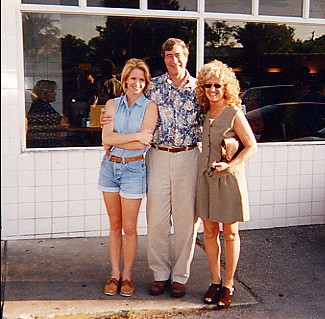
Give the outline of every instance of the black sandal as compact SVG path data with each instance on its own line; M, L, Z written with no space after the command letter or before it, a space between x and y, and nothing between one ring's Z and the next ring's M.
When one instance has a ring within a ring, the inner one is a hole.
M232 303L232 299L234 294L235 289L234 287L230 288L224 286L222 289L220 297L218 303L218 307L221 308L227 308Z
M222 282L219 284L215 284L211 283L204 297L204 303L208 304L212 304L216 303L219 299L222 289Z

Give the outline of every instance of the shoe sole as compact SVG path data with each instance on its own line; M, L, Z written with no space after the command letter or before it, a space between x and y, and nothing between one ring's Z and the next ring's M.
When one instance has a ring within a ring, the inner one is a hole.
M130 297L135 293L130 294L122 293L120 291L120 295L124 297Z
M178 298L180 298L184 296L186 294L184 293L171 293L171 297Z
M159 292L153 291L149 289L149 295L156 296L164 294L166 289L170 286L170 280L167 280L163 289L160 291Z
M164 290L161 292L157 292L149 291L149 295L156 296L161 295L166 291Z
M104 291L104 294L109 296L113 296L116 295L117 292L113 293L108 293Z

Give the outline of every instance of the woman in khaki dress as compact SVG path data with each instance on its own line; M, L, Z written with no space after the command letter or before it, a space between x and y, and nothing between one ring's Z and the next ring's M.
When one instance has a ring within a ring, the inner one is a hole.
M204 302L208 304L216 303L221 309L230 305L234 292L234 275L239 257L240 243L238 222L249 220L248 198L244 167L244 162L257 151L257 144L253 133L241 109L241 101L239 97L240 90L238 81L232 69L222 62L215 60L204 65L198 74L196 91L199 101L206 116L203 127L202 144L202 153L199 165L199 170L197 194L197 210L199 217L203 220L204 230L205 248L212 278L211 283L204 297ZM239 154L229 161L222 160L221 151L222 139L235 136L239 138L244 147ZM225 277L222 281L220 267L220 256L221 252L220 241L220 223L222 223L223 234L225 243L225 252L226 266Z

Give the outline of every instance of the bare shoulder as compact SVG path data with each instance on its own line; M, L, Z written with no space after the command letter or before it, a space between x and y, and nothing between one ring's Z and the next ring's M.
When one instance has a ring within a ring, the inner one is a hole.
M241 121L245 121L246 119L246 117L242 109L238 107L236 107L235 120Z
M104 113L112 115L115 113L116 107L114 99L111 99L107 101L105 106L105 110L106 112Z
M154 109L152 110L157 109L157 104L153 101L152 101L148 104L148 108L152 109Z

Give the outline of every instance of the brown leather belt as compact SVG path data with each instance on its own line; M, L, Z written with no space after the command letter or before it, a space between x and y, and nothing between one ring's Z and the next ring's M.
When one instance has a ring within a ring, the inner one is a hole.
M122 162L132 162L142 160L144 159L144 156L142 155L134 157L129 157L123 158L112 155L110 155L109 151L106 151L106 155L107 155L110 161L121 163Z
M180 152L194 149L197 145L197 144L190 145L185 147L174 147L164 146L153 144L151 144L152 147L159 150L170 152Z

